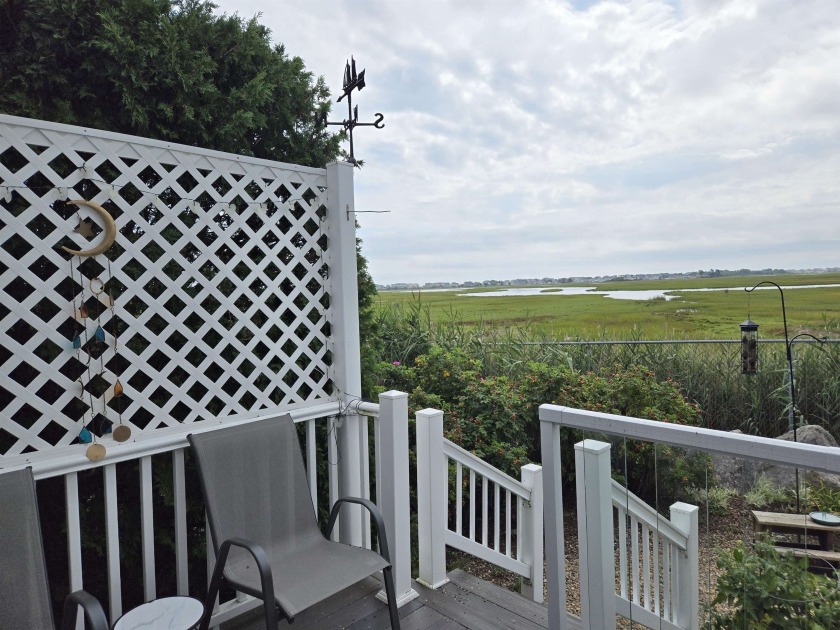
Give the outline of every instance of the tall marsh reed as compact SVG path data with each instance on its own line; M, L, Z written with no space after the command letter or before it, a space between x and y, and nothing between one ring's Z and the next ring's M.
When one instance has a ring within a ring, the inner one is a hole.
M759 374L748 376L740 374L740 346L738 341L642 341L631 329L621 339L614 336L582 341L560 341L548 338L528 325L490 326L483 322L462 325L454 312L446 319L432 318L428 308L409 302L396 307L387 304L375 311L383 345L382 361L409 363L435 346L447 349L461 349L480 362L486 376L515 376L530 361L553 365L564 364L578 371L605 374L616 367L642 366L654 372L658 378L676 380L687 399L700 405L706 426L713 429L742 431L749 434L777 436L787 431L789 402L785 343L767 341L759 345ZM826 343L798 342L793 345L798 423L821 425L840 440L840 342Z

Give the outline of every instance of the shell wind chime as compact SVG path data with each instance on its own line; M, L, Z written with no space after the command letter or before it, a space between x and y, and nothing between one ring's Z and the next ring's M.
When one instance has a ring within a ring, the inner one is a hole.
M104 233L101 242L93 248L85 250L76 250L65 247L61 248L73 256L70 260L71 279L78 271L81 288L78 305L73 297L74 317L83 330L75 335L72 345L80 362L86 364L86 369L79 378L82 401L87 391L92 422L98 416L91 391L94 380L101 382L106 371L104 361L107 339L102 323L102 313L110 309L112 326L113 350L117 351L117 327L114 315L115 302L109 283L111 276L110 260L106 258L107 279L103 280L98 274L88 281L81 269L84 259L94 258L103 254L113 245L117 235L116 223L107 210L97 203L85 200L68 200L67 203L90 208L102 221ZM86 451L87 458L93 462L102 460L106 454L105 446L97 441L97 433L88 428L85 412L82 418L82 427L79 433L79 440L89 445ZM100 433L111 432L111 423L108 417L108 400L122 396L123 388L118 374L108 397L108 391L102 392L103 401L101 415L104 419L100 424ZM113 429L113 440L123 442L130 438L132 429L122 423L121 412L118 426ZM93 237L93 226L90 220L85 220L81 219L75 231L85 237ZM86 289L96 307L96 313L89 312L86 295ZM94 376L96 366L90 365L97 360L93 358L94 346L98 352L98 373ZM74 258L77 262L75 272L72 265ZM86 361L82 359L83 349L87 357ZM92 334L89 328L95 323ZM83 379L87 374L87 385Z

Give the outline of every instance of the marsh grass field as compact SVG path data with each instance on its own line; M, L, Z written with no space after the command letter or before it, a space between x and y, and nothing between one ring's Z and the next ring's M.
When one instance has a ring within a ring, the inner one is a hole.
M553 295L560 287L545 287L545 294L490 297L467 295L496 290L491 288L447 290L381 291L378 296L380 308L397 311L422 313L433 321L482 326L496 330L510 328L527 329L534 337L577 340L620 339L652 340L667 339L735 339L739 337L739 324L749 317L760 324L759 335L764 338L783 338L783 325L780 293L773 287L748 293L744 289L767 279L785 287L809 285L836 285L831 287L783 289L790 335L806 331L817 336L837 337L840 333L840 273L821 274L792 274L773 276L742 276L667 280L617 281L593 284L566 284L562 287L593 287L600 291L635 291L666 290L673 299L618 299L597 295ZM683 291L686 289L720 289L709 291Z

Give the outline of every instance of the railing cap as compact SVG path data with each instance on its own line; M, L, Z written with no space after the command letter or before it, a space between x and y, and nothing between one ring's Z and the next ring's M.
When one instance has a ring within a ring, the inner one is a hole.
M574 445L575 450L595 454L601 454L610 451L611 447L609 443L591 439L586 439L580 442L579 442Z

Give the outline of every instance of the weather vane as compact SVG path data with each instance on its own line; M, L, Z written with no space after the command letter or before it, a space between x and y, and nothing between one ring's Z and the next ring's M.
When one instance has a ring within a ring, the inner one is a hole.
M343 82L343 94L336 101L341 102L346 96L348 108L348 118L340 122L328 122L326 111L320 116L320 124L341 126L348 132L350 144L350 154L349 159L350 163L357 166L359 165L354 156L353 129L358 126L372 126L378 129L384 128L384 115L377 112L375 121L370 123L358 123L358 106L352 107L352 91L357 88L360 92L365 86L365 69L357 74L355 61L351 55L351 60L346 63Z

